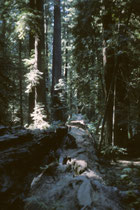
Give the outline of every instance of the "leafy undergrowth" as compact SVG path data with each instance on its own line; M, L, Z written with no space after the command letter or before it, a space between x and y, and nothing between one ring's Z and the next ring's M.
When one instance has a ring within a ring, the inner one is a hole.
M110 164L102 168L101 172L104 176L104 179L107 185L117 187L123 203L126 208L126 209L131 210L135 209L138 210L140 209L140 159L135 159L137 160L118 160L117 162L113 162Z

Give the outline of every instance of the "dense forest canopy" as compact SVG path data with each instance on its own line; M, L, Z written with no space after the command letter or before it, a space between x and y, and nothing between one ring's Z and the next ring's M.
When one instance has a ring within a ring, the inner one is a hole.
M19 125L23 126L27 125L33 128L48 128L52 121L60 121L65 122L75 114L82 113L90 121L89 128L97 135L99 146L104 145L115 145L121 147L125 147L130 139L135 135L140 134L140 60L139 56L140 36L140 0L31 0L1 0L0 3L0 124L12 126Z

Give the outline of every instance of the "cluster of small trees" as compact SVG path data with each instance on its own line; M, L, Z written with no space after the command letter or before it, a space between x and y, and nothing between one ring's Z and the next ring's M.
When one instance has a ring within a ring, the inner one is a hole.
M30 124L34 121L36 125L42 123L44 127L49 124L43 123L47 120L66 120L67 116L79 112L86 115L94 124L96 128L96 133L100 135L100 144L104 143L111 145L125 146L129 138L140 131L140 110L139 112L140 98L139 94L140 88L140 62L139 58L140 26L140 19L139 15L140 5L139 0L119 0L115 1L111 0L50 0L10 0L0 1L0 11L1 15L0 22L0 82L0 123L6 124L10 123L14 124L17 123L23 125L27 123ZM42 116L42 121L39 120Z

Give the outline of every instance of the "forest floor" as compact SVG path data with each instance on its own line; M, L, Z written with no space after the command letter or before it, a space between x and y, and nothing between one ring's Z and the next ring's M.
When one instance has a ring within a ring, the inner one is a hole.
M140 160L119 160L116 162L109 163L104 161L102 165L96 154L96 150L94 146L94 140L88 131L83 120L77 118L77 120L73 121L69 125L69 133L66 138L63 146L56 151L57 158L48 164L43 161L39 171L33 179L30 186L30 190L25 200L25 210L140 210ZM70 142L72 139L72 145Z
M61 210L124 210L139 210L140 184L140 160L132 161L134 160L120 160L116 163L104 164L99 164L99 159L97 158L93 140L85 127L84 121L76 121L72 122L69 134L73 136L76 142L77 146L73 148L62 147L58 152L60 155L58 161L42 167L43 169L33 180L31 184L31 188L27 198L25 200L25 210Z
M60 128L64 135L60 143L60 135L55 135L53 140L50 135L50 141L48 141L48 135L42 140L44 143L40 150L36 149L35 155L26 171L21 162L21 158L19 162L22 168L16 165L11 166L9 175L9 164L7 173L0 178L2 189L8 189L9 194L5 194L5 199L1 206L0 202L0 209L5 210L19 209L23 210L140 210L140 158L134 159L126 159L109 162L104 158L98 158L95 146L96 144L94 137L90 134L86 124L80 114L76 119L67 124L69 132L67 134L67 126ZM54 146L48 151L49 144L53 144L57 143L58 146L54 150ZM25 156L29 153L25 153L23 157L25 162ZM8 204L6 207L5 204L9 198ZM17 149L21 156L23 153ZM11 199L14 201L10 207ZM41 159L38 163L38 155ZM64 134L64 128L66 129L66 133ZM9 156L7 156L7 160L9 161Z
M139 210L140 208L140 158L131 159L133 158L130 159L124 160L118 160L117 162L113 162L109 164L102 166L100 171L103 176L103 180L104 179L106 184L110 186L114 186L117 187L120 192L120 193L122 200L126 210L127 209L133 210L134 209Z

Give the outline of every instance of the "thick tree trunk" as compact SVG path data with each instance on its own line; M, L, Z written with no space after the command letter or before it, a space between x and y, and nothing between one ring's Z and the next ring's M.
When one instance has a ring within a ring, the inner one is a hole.
M60 0L54 0L54 25L53 42L53 53L52 70L52 88L51 92L52 100L52 109L53 107L52 115L53 119L58 120L64 121L63 120L63 106L62 102L59 97L60 93L61 90L55 90L55 85L59 83L59 79L60 79L62 75L61 74L61 17L60 4Z
M46 92L45 83L45 75L44 70L42 64L42 53L44 49L44 26L43 9L43 0L41 0L36 2L36 8L42 15L41 14L41 18L38 22L38 26L40 30L40 35L36 35L35 38L35 50L36 52L34 53L38 55L36 55L37 63L37 69L44 74L42 74L42 79L40 79L39 84L37 86L37 102L42 104L42 105L46 106L46 99L45 90Z
M31 113L33 113L35 105L35 88L33 87L31 92L29 93L28 104L29 104L28 107L29 105L28 114L28 124L30 125L32 122ZM34 47L35 39L32 33L30 31L29 38L29 56L33 55L32 54L33 49L34 51ZM31 9L35 9L35 2L34 0L30 0L29 6Z
M52 75L52 96L54 93L54 89L55 85L59 82L59 80L61 77L61 19L60 4L60 0L54 0L54 26L53 43L53 58Z
M110 99L108 104L106 116L107 132L107 143L112 144L112 128L113 110L113 99L114 85L112 85L113 80L114 68L115 61L114 56L114 51L112 47L110 46L109 46L108 42L112 37L112 16L111 12L112 2L111 0L104 0L103 2L104 6L104 10L105 14L103 17L103 27L104 33L103 52L103 56L104 74L105 81L106 95L106 99Z
M121 25L119 27L119 40L118 38L120 48L120 52L118 55L118 70L116 82L116 96L115 105L116 109L115 116L115 129L114 133L115 139L114 137L115 144L121 147L126 147L126 146L128 139L128 123L129 113L128 115L129 109L129 99L127 91L127 84L130 72L129 71L129 59L127 53L126 54L127 48L129 46L127 46L125 26Z
M39 70L39 71L43 73L42 75L42 79L40 79L38 84L37 86L32 88L32 90L29 94L29 125L32 121L30 114L33 113L36 103L41 103L42 105L46 105L45 87L45 75L42 66L42 54L41 54L44 47L44 29L43 31L44 26L43 19L43 15L42 18L38 21L38 25L40 33L38 35L36 31L36 33L34 37L31 33L30 36L29 42L30 50L30 54L31 56L31 52L34 48L35 54L35 68ZM32 0L30 0L30 5L31 9L35 9L42 14L43 14L43 0L38 1Z
M46 63L45 61L46 66L45 75L47 87L47 91L48 91L49 75L48 67L49 63L49 57L48 59L49 54L49 50L48 41L49 41L48 32L49 23L48 18L49 9L49 5L46 5L44 11L44 44L45 50L44 48L45 59Z
M22 67L21 62L22 64L21 50L21 42L19 39L19 95L20 109L20 125L23 126L23 103L22 105L23 101L23 96L22 93L23 95L22 91L23 92L22 88L23 90L22 83Z
M115 107L116 105L115 120L115 144L121 147L125 147L128 139L128 108L129 102L127 92L126 84L126 80L125 80L127 77L126 72L122 72L122 71L123 70L119 69L116 84L116 102ZM124 71L127 71L125 68Z
M49 61L51 58L51 56L49 52L50 51L49 48L50 32L51 25L50 27L51 24L52 26L51 21L52 21L49 16L50 16L50 2L47 2L47 3L44 8L44 44L45 48L44 53L45 62L44 60L45 66L45 75L46 91L46 109L47 119L49 120L51 117L51 99L50 95L51 89L50 78L52 74L51 70L50 72L49 63L50 63Z
M32 88L32 92L29 93L29 100L28 98L29 102L29 106L28 117L28 124L30 125L32 122L31 113L33 113L35 105L35 88Z

